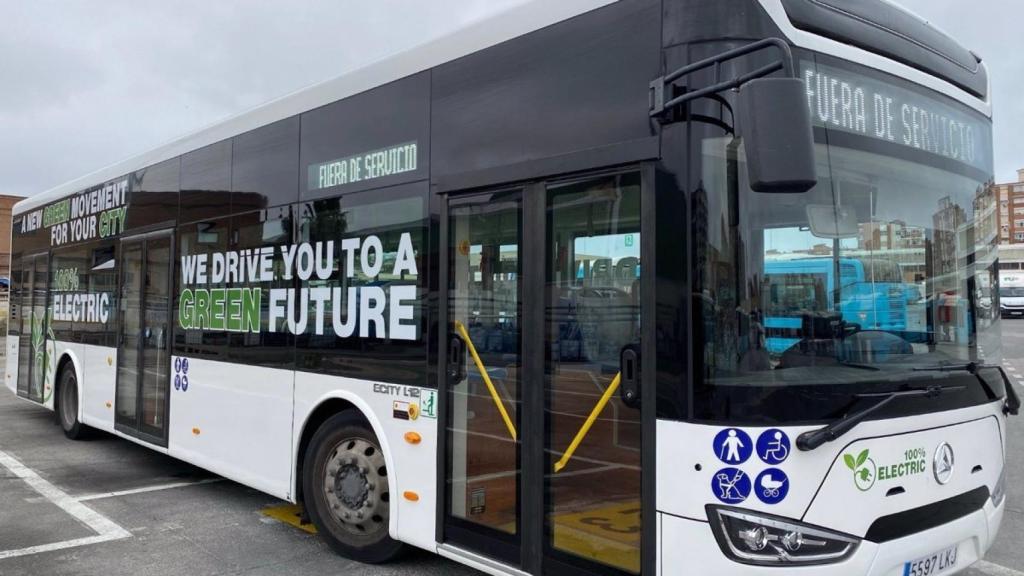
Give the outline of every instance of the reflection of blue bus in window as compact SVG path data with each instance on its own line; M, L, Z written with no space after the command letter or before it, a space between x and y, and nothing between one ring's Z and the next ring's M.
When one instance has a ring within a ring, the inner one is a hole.
M838 311L846 322L859 325L863 330L876 330L903 332L907 330L907 313L908 291L898 264L886 260L853 258L806 258L790 260L770 260L765 263L765 326L767 333L767 348L771 354L780 354L801 340L802 319L805 314ZM835 271L838 266L840 282L837 287L835 280Z

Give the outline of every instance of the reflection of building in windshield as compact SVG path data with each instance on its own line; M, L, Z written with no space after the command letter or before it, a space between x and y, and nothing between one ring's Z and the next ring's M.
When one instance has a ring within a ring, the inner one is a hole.
M958 236L961 229L967 221L965 210L954 202L952 198L947 196L939 200L939 208L933 215L932 268L932 277L939 284L934 288L939 292L958 289L957 280L954 274L958 268L959 257L966 257L966 253L963 249L967 243L960 242Z

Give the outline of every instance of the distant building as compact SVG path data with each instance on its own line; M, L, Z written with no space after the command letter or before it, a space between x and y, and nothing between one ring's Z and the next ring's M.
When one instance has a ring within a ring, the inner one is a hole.
M12 205L25 198L16 196L0 195L0 277L9 282L10 272L11 245L12 229ZM4 286L3 290L7 290Z
M1017 171L1018 177L1017 182L998 184L993 185L999 203L998 220L1000 252L1000 269L1007 270L1024 270L1024 168Z
M1016 182L994 185L999 201L1000 244L1006 245L1019 244L1024 244L1024 169L1019 169L1018 174L1018 181Z

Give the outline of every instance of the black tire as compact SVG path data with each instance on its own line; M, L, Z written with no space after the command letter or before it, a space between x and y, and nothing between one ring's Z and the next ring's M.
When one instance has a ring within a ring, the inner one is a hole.
M346 411L333 416L323 423L312 438L303 463L303 499L306 512L320 534L337 553L363 563L380 564L396 558L403 550L403 544L389 537L388 530L390 499L387 472L379 442L367 423L355 411Z
M57 398L55 407L57 412L59 421L65 436L70 439L75 440L84 438L87 433L87 427L80 422L78 416L79 404L77 378L73 365L69 363L62 369L58 378Z

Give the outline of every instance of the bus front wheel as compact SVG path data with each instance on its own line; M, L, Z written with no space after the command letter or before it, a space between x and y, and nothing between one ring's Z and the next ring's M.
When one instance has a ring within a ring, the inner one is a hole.
M306 512L318 531L338 553L355 560L368 563L383 563L396 557L402 550L402 543L390 538L388 530L390 498L385 460L376 436L365 421L353 411L346 411L333 416L322 424L311 440L303 465L303 498Z
M61 371L59 377L57 404L57 410L61 426L66 437L73 440L82 439L86 434L86 427L80 422L78 416L79 402L76 373L73 366L69 363Z

